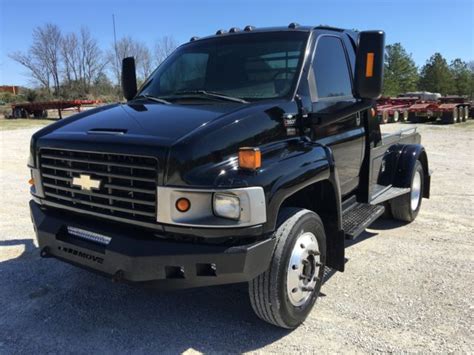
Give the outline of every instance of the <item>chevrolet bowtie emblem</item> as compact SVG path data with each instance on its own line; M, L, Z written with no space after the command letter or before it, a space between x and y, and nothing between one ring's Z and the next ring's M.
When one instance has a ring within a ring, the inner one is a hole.
M102 180L96 179L92 179L90 175L82 174L80 174L79 177L73 177L72 184L72 185L81 187L81 190L92 191L93 189L98 190L100 189Z

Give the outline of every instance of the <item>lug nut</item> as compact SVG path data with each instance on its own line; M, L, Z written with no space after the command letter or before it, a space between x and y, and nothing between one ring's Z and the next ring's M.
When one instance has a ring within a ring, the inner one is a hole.
M321 254L317 251L315 250L309 250L308 253L310 255L317 256Z
M295 293L299 290L297 288L293 288L292 291L292 293Z
M305 247L306 246L302 243L301 242L300 246L303 250Z
M292 265L292 269L295 270L299 269L298 268L298 265Z
M312 287L302 287L302 289L301 287L302 291L306 291L310 292L314 290L314 288Z

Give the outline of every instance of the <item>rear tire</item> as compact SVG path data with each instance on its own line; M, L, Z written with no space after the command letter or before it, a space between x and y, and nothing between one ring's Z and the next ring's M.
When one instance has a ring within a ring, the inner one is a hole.
M412 222L417 216L421 206L424 184L424 174L423 167L419 160L417 160L411 176L411 181L410 192L394 199L390 201L390 205L393 218L399 220L407 222Z
M404 111L403 114L402 118L403 122L407 122L409 118L409 113L408 111Z
M389 121L389 116L387 111L383 111L382 114L381 123L383 124L387 124Z
M316 302L322 283L326 258L326 240L323 223L317 214L309 210L297 208L288 208L281 212L288 216L283 218L275 233L276 243L269 269L249 282L249 294L252 307L258 317L269 323L282 328L293 329L299 326L307 317Z
M398 111L394 111L393 118L394 119L392 119L394 123L397 123L399 120L399 113Z
M467 120L468 111L468 107L466 106L462 107L461 108L461 122L466 122Z

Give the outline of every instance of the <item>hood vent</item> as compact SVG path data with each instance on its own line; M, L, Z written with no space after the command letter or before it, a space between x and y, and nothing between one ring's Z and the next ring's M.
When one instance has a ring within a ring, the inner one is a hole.
M122 135L126 133L127 133L127 129L123 129L103 128L95 128L93 129L92 129L87 132L88 134L107 135Z

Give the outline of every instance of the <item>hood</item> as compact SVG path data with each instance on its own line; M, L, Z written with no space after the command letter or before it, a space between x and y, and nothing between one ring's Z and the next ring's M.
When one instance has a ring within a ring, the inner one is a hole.
M236 110L243 105L238 104L206 105L166 105L157 103L137 104L139 103L129 104L113 105L99 112L95 111L90 113L86 112L77 120L71 119L71 121L54 130L54 135L84 135L104 132L117 132L129 136L142 136L153 137L162 142L171 143L199 127L225 114Z

